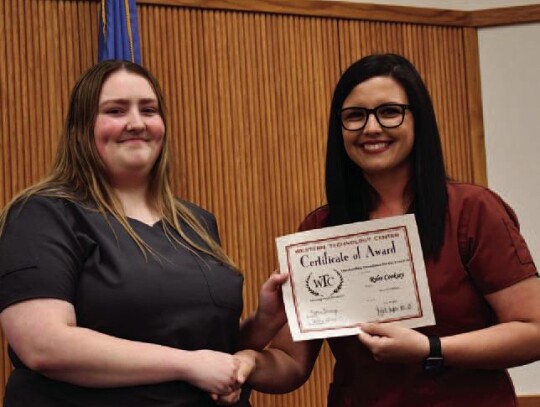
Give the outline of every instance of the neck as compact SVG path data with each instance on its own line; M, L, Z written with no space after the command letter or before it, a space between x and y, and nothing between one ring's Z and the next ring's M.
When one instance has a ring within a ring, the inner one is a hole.
M113 189L121 204L127 217L135 219L147 224L152 225L158 221L159 217L155 208L151 205L148 194L148 182L132 183L117 183L112 185Z
M388 174L388 176L382 175L375 177L365 174L366 179L375 190L378 196L377 204L375 208L370 214L370 218L374 219L402 215L406 213L409 208L411 202L410 179L410 171L405 171L398 174Z

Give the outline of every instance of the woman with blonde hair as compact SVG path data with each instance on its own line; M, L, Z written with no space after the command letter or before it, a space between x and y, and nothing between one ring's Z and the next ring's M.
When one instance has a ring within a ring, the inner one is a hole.
M163 97L157 81L145 68L127 61L105 61L90 68L79 80L73 89L66 121L52 169L46 178L22 192L5 208L0 218L0 321L6 335L14 368L6 387L5 407L30 406L142 406L213 406L219 395L234 392L238 406L248 406L248 392L240 393L239 361L231 354L244 347L262 348L277 328L268 322L269 315L282 310L274 308L282 277L272 276L262 288L262 301L267 305L240 327L243 277L221 248L214 216L196 205L175 198L170 186L168 138Z

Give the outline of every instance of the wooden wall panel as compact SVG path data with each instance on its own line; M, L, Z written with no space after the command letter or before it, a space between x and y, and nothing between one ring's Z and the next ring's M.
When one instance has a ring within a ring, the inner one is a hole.
M540 22L540 4L482 9L471 11L418 7L364 3L345 1L313 0L204 0L137 0L137 4L147 4L189 7L205 9L230 10L248 12L259 12L290 15L311 16L374 21L392 22L461 27L485 27Z
M470 142L470 153L473 158L472 163L473 179L476 183L487 186L488 185L487 174L486 155L484 131L483 121L481 83L480 79L478 37L476 30L471 28L465 28L463 32L464 40L464 52L465 78L467 82L466 91L466 100L460 101L468 106L468 110L470 122L468 137L467 137Z
M479 100L473 97L476 88L466 93L479 66L466 66L474 50L474 29L395 22L381 22L243 11L177 7L173 5L138 4L143 61L158 78L165 92L169 114L168 134L171 142L174 171L174 189L180 196L198 203L216 213L224 247L245 273L245 313L255 309L259 287L276 266L274 237L295 231L299 223L308 212L324 202L324 163L328 109L333 88L342 70L359 57L374 52L397 52L409 57L418 67L432 93L440 124L449 171L456 179L474 180L469 112ZM0 205L4 204L18 191L43 176L52 159L68 101L68 94L77 77L97 60L97 2L81 0L8 0L0 3L0 50L6 58L0 58ZM333 361L326 345L310 381L298 391L283 396L253 395L254 407L293 406L324 406ZM10 370L5 351L1 361L0 382L4 383Z
M70 90L78 76L95 62L97 53L97 4L85 1L30 0L26 1L0 1L0 165L0 207L8 202L14 194L37 180L44 175L53 157L61 128ZM3 396L4 386L10 371L6 343L2 339L2 352L0 356L0 406Z
M477 28L482 27L504 26L508 25L517 24L534 23L540 21L540 4L536 4L510 7L500 7L489 9L476 10L469 13L468 19L469 21L468 26Z
M327 122L327 105L339 71L336 23L330 20L247 13L144 6L140 8L140 25L150 28L142 40L145 62L160 79L168 96L170 116L170 134L174 141L175 163L178 167L176 188L181 195L210 209L216 214L225 248L246 273L245 296L246 312L256 307L258 288L276 266L274 244L276 236L294 231L305 214L324 201L323 184L325 138ZM318 389L317 400L325 395L332 360L326 351L314 376L314 384L288 396L253 396L259 406L294 405ZM153 43L172 34L178 36L180 48L172 42L156 48Z
M525 395L527 396L522 396L518 397L519 407L540 407L540 396L534 395Z

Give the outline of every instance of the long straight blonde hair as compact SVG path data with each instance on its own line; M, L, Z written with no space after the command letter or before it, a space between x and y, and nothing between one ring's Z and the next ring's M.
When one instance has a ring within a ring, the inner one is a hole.
M110 75L121 70L136 74L146 79L152 87L158 100L158 109L167 129L166 111L162 92L157 81L150 72L141 66L128 61L110 60L96 64L83 74L72 90L67 116L57 149L56 156L49 174L42 180L16 195L6 206L0 215L0 237L3 231L9 211L15 203L36 195L61 198L80 203L92 203L106 218L109 213L119 222L145 255L149 253L156 255L154 251L135 231L130 225L121 204L106 177L104 165L97 151L94 140L94 126L98 111L99 98L103 84ZM161 151L150 173L149 192L150 204L157 210L168 238L182 244L171 231L176 231L187 243L190 250L200 251L209 255L235 269L236 267L187 206L174 197L170 184L169 145L167 133L165 135ZM189 237L181 225L182 221L199 236L204 244L199 244Z

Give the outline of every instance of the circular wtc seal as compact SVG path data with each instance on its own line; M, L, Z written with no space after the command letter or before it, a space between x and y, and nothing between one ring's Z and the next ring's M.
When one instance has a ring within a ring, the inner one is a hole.
M322 270L314 272L310 272L305 281L306 288L311 295L317 297L330 297L337 293L342 289L344 281L342 274L336 269L330 270Z

